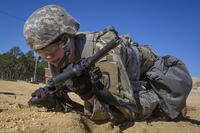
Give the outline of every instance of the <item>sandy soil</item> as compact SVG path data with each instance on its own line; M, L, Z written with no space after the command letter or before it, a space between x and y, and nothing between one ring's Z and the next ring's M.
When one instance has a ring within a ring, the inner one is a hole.
M192 90L187 101L187 119L176 121L156 121L156 120L149 122L144 121L140 122L135 122L129 127L122 131L121 132L118 126L114 126L110 123L96 124L83 116L74 112L69 113L47 112L45 108L29 107L27 104L28 99L29 99L32 92L39 87L43 86L43 84L32 84L21 81L4 81L0 80L0 132L16 132L47 133L63 133L61 132L69 133L91 133L119 133L117 132L132 133L134 132L139 133L167 133L171 132L182 133L200 133L200 79L194 78L193 90ZM71 94L72 98L81 103L82 102L77 95ZM10 94L5 94L5 92L10 92ZM12 95L13 92L17 95Z

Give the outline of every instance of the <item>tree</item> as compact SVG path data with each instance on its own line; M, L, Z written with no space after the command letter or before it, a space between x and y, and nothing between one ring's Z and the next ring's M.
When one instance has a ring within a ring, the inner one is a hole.
M8 51L8 52L1 54L0 55L0 77L1 79L12 80L30 80L31 77L33 77L35 65L35 62L36 58L33 51L29 51L25 54L21 51L19 47L13 47L13 48ZM47 65L47 63L43 60L40 59L38 63L37 72L37 80L41 82L43 82L45 81L44 76L44 69Z
M9 52L11 55L13 57L17 59L24 53L20 50L20 48L16 46L12 48L11 48Z

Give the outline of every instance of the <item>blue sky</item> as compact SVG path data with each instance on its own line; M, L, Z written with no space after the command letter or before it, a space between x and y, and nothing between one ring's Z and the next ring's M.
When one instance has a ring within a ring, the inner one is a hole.
M19 46L23 52L27 52L29 49L23 37L23 26L25 21L33 11L42 6L49 4L56 4L62 6L70 12L72 16L78 20L81 25L80 31L100 31L109 25L113 25L117 29L120 34L131 34L135 41L141 44L147 44L154 49L154 51L160 55L165 55L169 54L177 57L185 63L193 77L200 77L200 63L198 58L200 57L200 0L15 0L1 0L0 5L0 55L15 46Z

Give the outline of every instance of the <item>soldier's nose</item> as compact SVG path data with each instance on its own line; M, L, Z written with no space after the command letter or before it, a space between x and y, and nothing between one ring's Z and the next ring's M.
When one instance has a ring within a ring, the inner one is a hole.
M46 59L48 60L53 58L52 57L51 55L46 55Z

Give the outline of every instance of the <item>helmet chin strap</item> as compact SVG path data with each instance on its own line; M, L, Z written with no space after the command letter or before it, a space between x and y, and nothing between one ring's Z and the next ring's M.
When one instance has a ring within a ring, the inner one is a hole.
M64 52L64 55L58 65L58 67L62 68L60 69L65 68L69 63L70 65L69 61L68 56L69 58L70 50L69 46L70 44L70 38L66 39L62 41L65 41L65 43L62 48L63 48Z

